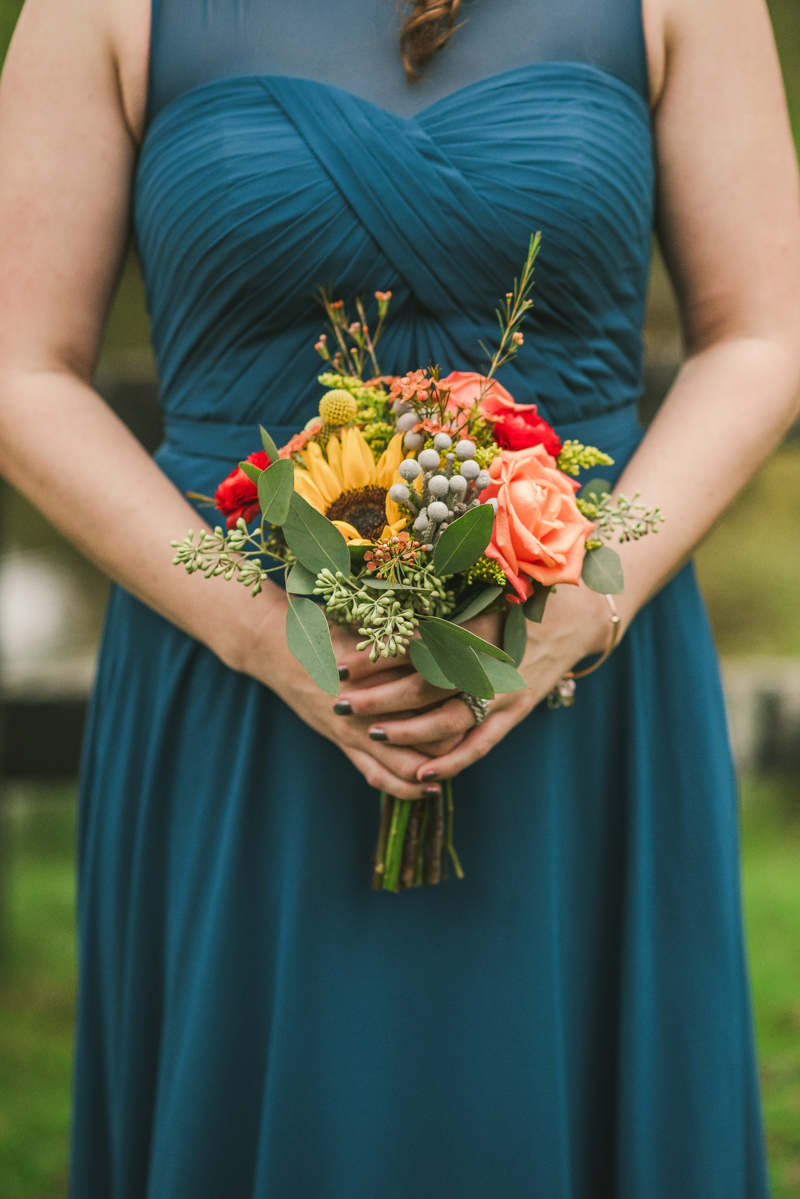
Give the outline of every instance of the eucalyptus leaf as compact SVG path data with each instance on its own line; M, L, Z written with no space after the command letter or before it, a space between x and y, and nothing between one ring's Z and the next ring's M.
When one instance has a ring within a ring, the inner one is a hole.
M497 694L518 691L528 688L527 683L514 667L507 663L500 662L482 653L478 653L478 658Z
M450 524L440 536L434 552L434 571L440 577L445 577L468 569L475 564L484 552L490 541L494 517L492 505L486 504L469 510Z
M263 426L259 426L263 447L269 458L272 465L279 461L279 451L274 442Z
M582 570L582 578L585 584L594 591L606 594L620 594L624 588L622 565L618 553L606 546L602 546L595 549L587 551L585 555Z
M494 695L494 689L474 650L468 645L457 641L443 632L440 626L446 622L426 621L420 625L420 636L444 676L452 682L452 686L480 698L491 699Z
M443 689L452 689L453 685L442 672L427 646L421 640L415 639L410 642L409 651L412 662L416 670L433 685Z
M376 577L365 577L359 581L365 586L378 590L388 590L392 584L387 580ZM403 590L407 590L407 588L403 588Z
M452 622L435 617L421 617L420 631L425 627L430 625L439 628L443 635L472 647L474 649L485 653L502 661L511 662L511 657L504 650L497 647L458 625L453 624Z
M334 574L340 570L347 578L350 568L350 557L346 541L338 529L296 492L292 491L288 515L283 524L283 532L289 547L301 563L315 574L328 567Z
M286 591L291 594L296 595L311 595L316 585L316 575L297 562L291 569L288 576L286 584Z
M264 471L254 464L246 461L239 462L240 469L246 474L251 481L257 484L261 475Z
M504 649L512 661L515 667L521 663L527 644L527 624L520 604L509 604L504 629Z
M499 585L493 585L485 588L475 596L462 608L452 615L449 619L451 624L462 624L471 619L482 611L503 592L503 587Z
M262 472L258 481L258 494L263 522L280 527L287 519L293 488L294 465L290 460L279 460Z
M334 696L339 694L339 676L327 621L320 607L310 599L290 598L286 621L287 647L321 689Z
M579 494L581 499L589 500L596 503L601 499L603 495L610 493L611 489L611 485L607 480L600 478L596 478L588 481L582 488Z
M541 623L544 615L546 604L552 590L552 586L545 586L537 580L533 580L533 593L522 606L524 616L529 620L535 623Z

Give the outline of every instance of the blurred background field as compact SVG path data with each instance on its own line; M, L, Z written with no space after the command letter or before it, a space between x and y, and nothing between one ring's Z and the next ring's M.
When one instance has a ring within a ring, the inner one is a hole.
M23 499L5 486L0 497L0 666L5 718L4 776L0 789L0 1199L63 1199L66 1193L71 1027L74 985L74 747L101 625L108 584ZM743 880L774 1199L800 1199L800 430L793 430L698 550L697 567L723 662L736 750L742 772ZM124 268L98 368L97 387L150 448L158 442L157 390L140 274L132 253ZM646 339L648 365L644 415L653 411L681 362L681 338L668 279L657 253L654 260ZM779 46L796 140L800 143L800 0L771 0L770 9ZM21 5L15 0L0 0L0 57L1 61ZM54 763L51 780L32 781L44 743Z

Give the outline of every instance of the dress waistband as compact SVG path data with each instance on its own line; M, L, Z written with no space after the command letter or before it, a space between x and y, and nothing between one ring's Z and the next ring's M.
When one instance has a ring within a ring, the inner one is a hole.
M208 419L199 419L183 415L166 415L166 445L175 452L195 457L217 460L232 466L262 447L258 424L246 425ZM555 423L555 428L562 440L577 440L585 444L594 445L614 458L617 467L625 463L644 433L637 419L635 404L619 409L577 422ZM283 445L303 427L299 424L287 425L265 425L278 446Z

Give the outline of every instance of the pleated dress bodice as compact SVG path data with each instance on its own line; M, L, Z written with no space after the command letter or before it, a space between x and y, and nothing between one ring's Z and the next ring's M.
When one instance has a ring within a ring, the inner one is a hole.
M316 413L320 362L312 346L324 324L315 293L326 284L338 298L391 289L391 320L381 348L381 369L389 374L435 363L446 371L481 368L479 341L494 336L494 308L519 272L531 233L542 230L534 308L522 352L500 377L519 402L535 402L555 424L568 424L635 406L642 387L642 328L649 262L653 185L650 119L644 98L640 23L628 21L627 60L617 43L587 39L573 1L555 24L553 5L480 2L422 84L405 83L394 40L395 71L376 76L368 27L347 60L348 21L362 9L352 0L325 8L341 18L309 41L267 35L272 4L197 8L165 0L155 15L150 124L138 167L134 223L145 276L168 431L173 445L224 451L231 460L248 450L257 421L288 437ZM631 5L580 0L596 24ZM315 3L292 5L293 21L315 29ZM388 22L386 5L368 0L365 20ZM568 53L569 28L574 28L573 61L542 60L543 52ZM181 57L170 54L172 20L184 30ZM340 86L346 76L361 83L362 96ZM266 72L224 74L225 63L232 72L262 64ZM408 116L390 106L419 108ZM511 58L523 64L495 71ZM237 439L229 426L248 430Z

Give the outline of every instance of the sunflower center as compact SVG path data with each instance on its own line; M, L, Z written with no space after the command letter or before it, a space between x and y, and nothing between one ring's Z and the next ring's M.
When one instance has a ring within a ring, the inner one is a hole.
M347 522L357 530L362 538L376 540L380 537L386 524L386 513L385 509L387 490L380 487L368 487L342 493L327 510L325 515L330 521L337 520Z

